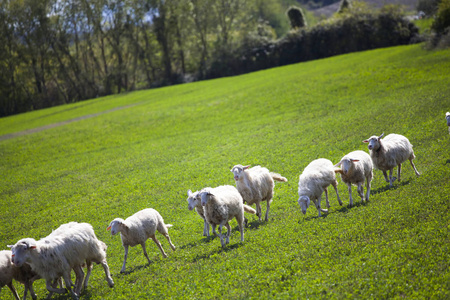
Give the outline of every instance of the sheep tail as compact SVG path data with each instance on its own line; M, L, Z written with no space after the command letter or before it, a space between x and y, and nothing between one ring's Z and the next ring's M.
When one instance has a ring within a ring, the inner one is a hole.
M339 168L334 168L334 172L337 173L343 174L343 170Z
M249 206L244 204L243 207L244 207L244 211L248 213L255 214L256 214L256 210L255 210Z
M270 172L270 174L274 180L282 182L287 182L288 180L284 177L277 173Z

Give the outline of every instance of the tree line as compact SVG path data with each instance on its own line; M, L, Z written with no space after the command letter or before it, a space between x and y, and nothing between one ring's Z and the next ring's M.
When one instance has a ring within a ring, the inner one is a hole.
M242 73L249 71L346 52L336 49L340 36L352 37L349 22L324 23L309 28L291 28L286 10L296 0L3 0L0 5L0 117L61 104L79 101L105 95ZM383 34L392 35L392 30L401 32L402 40L392 38L392 43L372 42L369 48L409 42L414 30L398 16L385 21L391 25L376 33L376 40ZM363 28L369 17L365 16L350 23ZM358 45L346 51L358 51ZM325 34L330 27L334 30L332 34ZM315 36L309 36L309 32L315 32ZM369 22L369 26L380 26ZM300 42L292 45L293 40ZM363 48L368 48L365 41Z

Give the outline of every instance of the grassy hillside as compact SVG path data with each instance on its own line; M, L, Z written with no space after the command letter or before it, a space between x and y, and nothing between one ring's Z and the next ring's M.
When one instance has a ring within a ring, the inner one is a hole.
M110 112L31 134L0 140L0 170L2 177L0 188L0 241L2 250L22 237L44 237L61 224L69 221L88 222L92 224L99 238L108 244L108 261L116 286L108 288L100 265L94 268L89 287L82 295L82 299L127 299L148 298L167 299L330 298L427 298L442 299L450 297L450 201L450 138L444 119L445 112L450 110L450 51L425 52L419 44L351 54L234 77L182 85L103 98L0 119L0 135L11 134L106 111ZM339 180L339 191L345 206L340 207L332 188L329 193L332 206L329 215L317 219L317 211L310 207L303 216L297 203L298 176L310 161L323 156L337 163L344 154L357 149L368 150L361 140L382 132L404 134L412 142L417 157L415 163L422 176L416 177L411 167L404 163L402 181L389 189L380 171L374 171L371 200L363 204L355 197L357 205L349 209L347 187ZM288 178L288 183L277 183L268 222L259 222L255 216L249 216L249 226L245 232L245 242L241 245L235 220L231 222L233 230L229 246L221 250L219 238L207 239L202 236L203 222L197 214L187 209L186 190L234 183L230 168L238 163L264 166ZM148 264L139 246L130 249L127 264L128 274L120 274L124 253L119 236L112 237L105 229L114 217L124 218L146 207L156 208L173 227L168 231L177 250L172 252L166 240L158 236L169 257L164 260L153 241L147 241L147 250L153 262ZM33 284L40 298L46 296L45 283L41 280ZM11 299L10 290L3 289L0 299Z

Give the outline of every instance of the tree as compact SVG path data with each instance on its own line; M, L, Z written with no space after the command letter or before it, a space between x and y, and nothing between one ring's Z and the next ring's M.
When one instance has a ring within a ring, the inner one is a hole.
M305 17L302 9L301 8L294 6L290 6L292 7L289 7L286 13L290 21L291 27L294 30L296 30L307 26L306 18Z
M351 0L341 0L337 13L343 13L347 11L351 10L352 6Z

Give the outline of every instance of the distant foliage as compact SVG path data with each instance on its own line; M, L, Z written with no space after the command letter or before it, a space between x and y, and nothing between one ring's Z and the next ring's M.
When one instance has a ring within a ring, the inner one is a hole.
M445 32L447 30L449 30L450 24L450 0L442 0L439 4L438 9L435 20L432 25L432 29L436 31L436 33L441 34Z
M337 12L340 13L344 13L344 12L349 10L353 7L352 6L351 0L342 0L340 3L340 4L339 8Z
M434 38L431 41L432 47L445 48L450 47L450 0L442 0L439 4L437 12L434 21L432 25L432 29L434 30L435 34Z
M435 14L437 11L440 0L419 0L417 4L417 11L422 11L429 17Z
M289 32L285 37L276 41L272 41L255 48L242 48L240 52L236 52L233 59L229 61L225 68L212 68L206 77L212 78L239 74L289 64L323 58L341 54L378 48L409 44L418 36L418 29L414 24L406 20L398 11L386 10L379 13L355 13L343 15L330 21L320 23L312 28Z
M291 27L294 30L302 28L307 26L307 24L305 16L302 9L300 7L292 6L290 6L286 13L290 21Z

